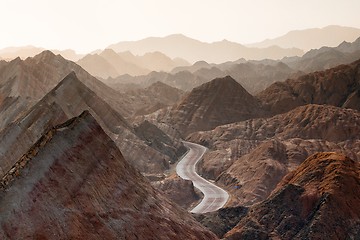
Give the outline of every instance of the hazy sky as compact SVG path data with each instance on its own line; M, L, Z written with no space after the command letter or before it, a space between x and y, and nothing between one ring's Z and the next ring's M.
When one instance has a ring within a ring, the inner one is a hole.
M0 0L0 20L1 24L0 47L31 45L39 46L51 49L62 49L71 48L81 52L91 51L100 48L104 48L110 44L127 40L138 40L150 36L164 36L176 33L182 33L190 37L209 42L217 41L225 39L242 43L251 43L261 41L267 38L273 38L284 34L291 30L335 25L350 26L360 28L360 0L226 0L63 0L59 1L51 0Z

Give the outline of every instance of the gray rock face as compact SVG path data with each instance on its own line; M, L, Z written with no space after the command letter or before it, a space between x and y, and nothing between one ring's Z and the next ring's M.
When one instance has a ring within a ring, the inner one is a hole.
M171 157L176 157L177 147L182 148L180 143L173 147L169 141L166 149L162 145L157 148L150 147L141 139L136 134L132 127L119 113L114 110L102 99L77 79L76 75L72 73L65 78L41 100L34 106L22 117L7 127L4 131L0 132L0 159L2 171L5 172L41 135L43 131L52 125L58 124L70 118L78 115L84 110L89 110L94 116L109 135L118 145L130 162L141 171L148 173L161 173L168 168L169 162L172 161ZM161 137L158 142L162 143ZM122 142L117 140L122 138ZM155 135L152 138L157 139ZM159 129L157 133L161 132Z

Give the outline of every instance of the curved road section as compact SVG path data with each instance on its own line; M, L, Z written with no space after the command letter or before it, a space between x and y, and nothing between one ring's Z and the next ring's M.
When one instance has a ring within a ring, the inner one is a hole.
M176 167L176 171L179 176L184 179L192 181L195 187L199 189L204 195L203 199L196 207L191 210L192 213L203 213L215 211L224 206L227 201L229 197L228 193L224 190L212 183L206 180L197 174L195 167L197 163L203 156L207 149L206 147L197 144L183 141L184 145L189 149L188 153L180 160Z

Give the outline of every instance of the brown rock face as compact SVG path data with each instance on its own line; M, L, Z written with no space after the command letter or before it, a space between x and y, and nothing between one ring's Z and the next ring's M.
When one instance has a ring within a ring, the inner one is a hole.
M194 203L198 202L201 198L200 194L196 193L193 184L190 180L185 180L177 176L171 176L161 181L153 182L152 184L156 189L160 189L169 199L185 209L192 210Z
M228 205L235 206L240 204L249 206L266 199L284 175L295 168L310 155L320 151L335 151L344 153L356 160L360 159L360 142L358 134L360 125L360 116L358 111L323 105L305 105L297 108L287 113L265 119L259 118L217 127L213 131L193 133L188 139L208 146L211 150L206 153L203 160L198 167L200 173L205 176L214 179L231 193L232 197Z
M276 239L356 239L360 237L360 208L354 207L360 205L360 163L340 154L329 152L314 154L306 160L294 171L288 174L281 182L276 190L272 193L270 197L263 202L249 209L247 216L240 221L237 226L225 235L226 239L267 239L271 238Z
M184 136L196 131L213 129L217 126L225 124L239 121L259 116L264 113L261 109L260 104L257 99L252 96L238 83L229 76L224 78L215 79L208 83L203 84L199 87L195 88L178 103L171 108L170 112L162 115L160 114L157 116L160 121L164 121L178 129Z
M346 107L360 110L360 102L356 102L355 100L360 88L360 61L356 61L351 64L338 66L324 71L307 74L295 79L288 80L284 82L279 82L275 83L265 90L258 94L259 99L274 113L282 113L290 110L298 106L309 104L327 104L340 107Z
M8 181L2 185L5 189L0 192L0 235L1 239L23 239L27 238L42 239L217 239L214 235L201 227L188 213L171 203L158 192L125 160L115 144L105 133L89 113L85 112L78 117L47 131L40 140L27 153L26 162L19 162L15 170L8 173L17 173Z

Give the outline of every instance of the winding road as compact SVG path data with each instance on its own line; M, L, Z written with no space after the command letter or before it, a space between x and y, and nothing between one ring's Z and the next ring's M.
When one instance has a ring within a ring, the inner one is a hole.
M184 144L189 150L185 156L179 162L176 167L176 172L181 178L192 181L195 187L199 189L204 195L204 197L200 203L196 207L191 210L192 213L203 213L215 211L224 206L227 201L229 197L228 193L226 191L212 183L203 178L196 173L196 169L195 167L197 163L203 156L207 149L206 147L193 143L183 141Z

